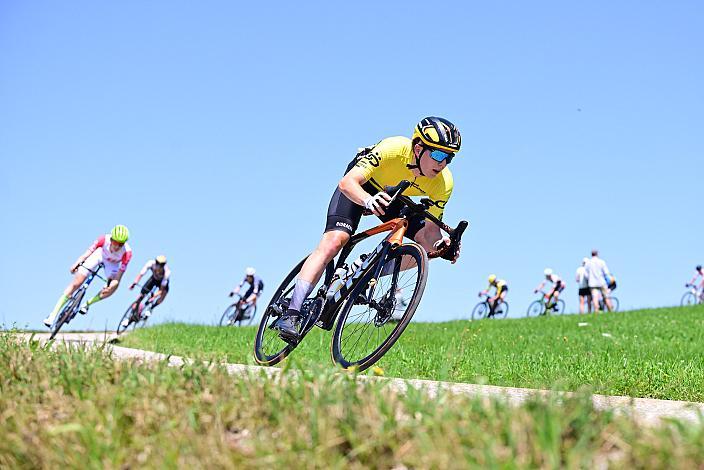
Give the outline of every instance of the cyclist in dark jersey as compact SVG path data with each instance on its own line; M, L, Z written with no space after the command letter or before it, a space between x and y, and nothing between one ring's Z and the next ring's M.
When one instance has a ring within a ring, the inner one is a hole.
M164 300L169 291L169 283L171 272L169 268L166 264L167 260L164 255L160 255L153 259L148 261L137 276L129 289L132 291L144 275L151 269L151 277L143 284L140 295L136 301L138 305L141 305L141 300L154 289L158 287L157 291L153 293L147 302L153 302L153 308L161 304ZM147 319L150 314L150 310L146 313Z
M248 267L245 272L245 277L229 294L230 297L238 294L245 283L250 285L249 286L245 294L241 296L242 301L255 305L264 288L264 282L256 275L256 271L253 267Z

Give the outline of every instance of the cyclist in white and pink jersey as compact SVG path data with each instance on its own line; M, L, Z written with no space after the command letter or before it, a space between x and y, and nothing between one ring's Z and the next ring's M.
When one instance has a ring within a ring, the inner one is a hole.
M129 230L123 225L117 225L112 230L110 234L102 235L82 254L70 268L70 273L75 273L75 277L67 287L50 314L44 321L45 326L50 327L59 311L77 288L81 286L91 271L95 272L103 266L108 283L97 295L90 299L80 311L81 315L87 313L89 306L112 295L116 290L128 264L132 256L132 250L126 242L129 237Z

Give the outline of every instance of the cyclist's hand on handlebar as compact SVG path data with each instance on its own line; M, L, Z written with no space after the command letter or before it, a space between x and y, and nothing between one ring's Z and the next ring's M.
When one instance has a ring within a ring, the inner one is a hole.
M136 283L132 283L129 287L129 290L133 290L136 285Z
M445 254L442 257L452 262L452 264L456 263L456 262L459 257L461 249L461 241L456 243L458 244L454 250L446 250ZM441 239L434 243L434 249L438 250L445 246L445 247L449 247L452 243L451 239L447 236L443 236Z
M536 289L534 289L534 293L537 293L539 291Z
M232 290L228 295L229 297L233 297L234 296L234 292Z
M365 200L364 205L367 210L371 211L374 215L380 216L385 214L385 210L388 206L391 201L391 196L385 192L381 191Z
M79 264L75 264L70 267L70 273L73 274L78 270Z

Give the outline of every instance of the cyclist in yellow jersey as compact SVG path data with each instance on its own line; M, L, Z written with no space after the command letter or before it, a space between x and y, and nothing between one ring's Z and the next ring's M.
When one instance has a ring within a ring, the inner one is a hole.
M488 294L492 287L495 289L495 296L489 296L488 301L490 308L489 316L493 316L498 301L504 302L508 291L508 286L505 280L496 278L498 277L494 274L490 274L488 278L489 286L484 290L478 293L479 298L483 295Z
M391 198L384 190L384 186L394 186L402 180L408 180L413 184L404 194L412 196L427 196L431 201L430 213L441 219L453 188L452 174L447 166L461 147L461 137L457 128L448 120L437 117L426 117L416 125L412 138L402 137L389 137L370 147L362 148L350 163L332 196L328 210L325 231L317 247L307 259L298 275L288 310L278 321L275 326L285 340L297 341L301 306L320 278L326 266L341 250L356 230L365 207L384 221L391 220L399 215L402 205L399 201L390 202ZM423 246L427 250L437 249L443 244L450 244L449 237L443 237L438 227L421 216L410 220L406 236ZM455 263L460 249L451 261Z

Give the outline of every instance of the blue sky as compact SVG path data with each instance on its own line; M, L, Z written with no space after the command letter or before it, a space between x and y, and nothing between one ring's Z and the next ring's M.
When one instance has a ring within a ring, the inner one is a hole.
M463 133L463 150L451 165L456 187L445 214L447 223L470 220L460 263L432 262L428 286L416 319L427 321L466 317L490 272L509 281L511 316L523 315L545 266L568 278L567 308L576 309L575 268L594 246L599 249L618 279L622 307L644 307L676 304L697 262L703 262L701 202L704 115L702 2L443 2L442 7L424 2L175 2L26 2L7 0L0 3L0 266L0 322L37 328L69 280L68 267L97 236L119 222L130 226L134 256L126 274L129 282L148 258L166 253L173 271L172 291L155 319L213 323L227 304L226 294L252 264L266 282L265 300L292 265L318 243L331 193L356 149L392 135L410 135L414 123L425 115L439 115L454 121ZM113 328L134 295L123 285L117 293L73 324L77 328Z

